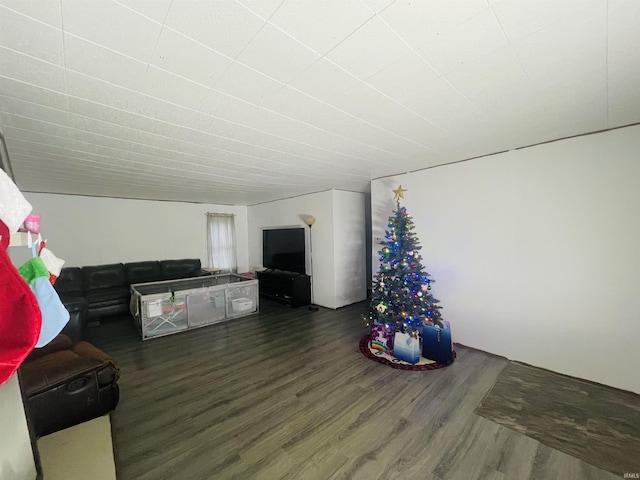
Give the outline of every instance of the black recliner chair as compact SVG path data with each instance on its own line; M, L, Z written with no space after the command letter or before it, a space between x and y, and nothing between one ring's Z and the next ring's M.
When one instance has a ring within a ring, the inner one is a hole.
M43 436L104 415L115 409L119 401L119 387L117 383L120 373L118 365L114 359L88 342L84 341L86 325L86 302L80 301L65 304L70 314L70 320L61 333L52 342L41 348L34 349L18 370L26 411L36 436Z

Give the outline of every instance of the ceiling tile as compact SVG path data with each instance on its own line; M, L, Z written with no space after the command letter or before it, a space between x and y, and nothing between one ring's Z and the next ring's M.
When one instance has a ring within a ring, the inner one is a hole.
M173 0L116 0L121 4L126 6L159 23L163 23L169 8Z
M69 84L69 89L75 92L75 96L69 98L69 111L94 118L102 119L119 125L123 125L138 130L137 134L142 135L146 132L179 138L183 128L179 126L178 122L186 122L189 116L186 112L195 112L184 107L171 104L159 99L137 93L112 84L97 81L73 72L68 72L67 80Z
M360 119L369 119L374 116L377 116L378 112L386 108L392 108L398 104L376 89L363 82L361 82L348 89L338 93L331 99L327 102L332 105Z
M17 52L0 46L0 75L4 76L56 91L64 92L64 70L60 67L52 64Z
M46 122L57 123L62 125L66 125L66 120L67 112L61 109L43 106L37 103L13 98L12 97L0 96L4 105L6 111L17 113L21 116Z
M490 110L496 99L502 96L512 101L509 97L518 96L529 97L536 96L531 84L518 58L511 48L507 46L481 58L471 62L449 73L446 78L463 96L483 110Z
M606 128L606 91L607 79L606 58L607 30L605 4L593 8L581 10L578 14L536 32L514 43L513 47L525 71L545 105L551 122L556 123L561 136L576 134L579 129L584 128L583 132Z
M425 84L421 93L416 95L410 105L411 109L448 132L457 135L464 136L466 131L482 121L485 117L481 110L460 93L460 91L453 87L449 81L441 77L430 81Z
M68 69L79 72L92 77L134 89L139 89L147 68L147 64L138 60L125 56L69 34L65 34L64 43L65 47L65 64Z
M363 0L366 5L374 12L378 14L381 12L394 2L396 0Z
M0 6L0 44L23 53L57 65L63 65L62 44L62 36L60 30L56 28L47 26L31 18Z
M285 87L265 102L265 107L287 117L311 126L337 133L334 129L335 125L339 120L352 119L353 117L320 100L315 99L304 93L292 87Z
M604 0L501 0L492 5L496 16L510 41L514 41L554 24L563 21L584 9L589 9L604 4Z
M62 29L62 22L60 2L57 0L0 0L0 11L2 6L20 13L58 29ZM5 14L2 12L0 16Z
M9 114L9 120L11 125L17 129L27 130L55 136L67 138L68 136L68 129L64 124L67 120L65 115L62 115L56 119L56 123L47 122L32 118L15 114Z
M282 4L283 0L236 0L237 2L253 12L264 20L268 20L278 8Z
M627 0L609 0L607 16L607 52L608 72L610 77L622 79L622 77L640 77L640 2Z
M463 23L482 11L489 8L485 0L458 0L454 2L447 0L416 1L412 0L398 0L383 11L380 16L415 49L419 48L449 31L456 26Z
M514 95L513 99L498 97L494 98L495 107L487 113L486 125L494 136L493 141L497 148L515 148L521 146L533 144L546 140L558 138L561 134L557 122L550 120L553 114L549 112L546 105L537 98L532 97L529 103L524 99Z
M61 0L64 27L65 31L99 44L123 54L144 61L148 61L161 29L161 25L134 12L114 2L106 1L88 2L84 0Z
M319 56L309 49L271 25L267 24L255 37L243 52L237 57L237 61L253 68L280 81L285 83L298 75L317 60Z
M69 109L75 97L92 102L109 106L123 110L123 111L130 110L134 112L140 112L145 105L150 101L149 97L138 94L134 91L75 71L67 70L66 75L66 91L69 96Z
M187 79L208 86L212 86L219 80L232 63L231 59L169 28L163 28L150 61L153 65Z
M577 91L567 92L564 96L555 95L553 101L545 101L545 106L550 124L554 125L559 133L558 137L566 137L605 129L609 127L607 119L607 95L601 90L591 92L585 91L581 92Z
M420 55L413 51L364 80L366 83L376 88L397 101L410 103L411 100L424 89L425 83L439 76L437 72L427 64Z
M615 127L640 122L640 88L637 87L640 85L640 76L632 77L621 77L615 78L615 81L610 81L608 85L608 118L609 122L608 127Z
M316 98L327 101L334 97L339 92L343 92L360 82L358 78L347 72L342 68L325 58L321 58L288 83L295 87Z
M182 132L189 129L171 125L161 121L142 117L96 105L85 103L85 105L73 104L73 112L69 114L69 123L72 128L69 132L69 138L86 139L94 143L107 146L124 142L140 145L142 147L151 146L167 150L184 151L187 147L187 142L184 141ZM146 123L146 129L141 129Z
M608 107L609 127L615 127L640 121L640 28L640 2L624 0L608 0L608 35L607 39L608 95L609 103Z
M211 91L201 106L201 110L214 116L209 127L203 125L203 128L221 135L258 146L277 149L286 152L295 152L301 155L318 160L326 159L328 151L334 151L340 159L351 159L350 155L345 156L340 153L341 146L334 142L341 138L332 133L305 124L276 112L247 103L219 92ZM325 145L333 145L333 149L327 150ZM345 139L344 143L351 145L351 141Z
M297 39L322 56L349 35L374 15L370 9L360 2L345 2L341 0L329 0L318 2L301 2L297 0L285 0L275 14L271 17L270 22Z
M215 86L215 90L255 104L261 104L274 95L283 88L284 84L254 69L238 63L234 63Z
M229 122L242 124L260 111L260 107L238 98L214 89L209 91L205 96L199 107L199 111L209 115L225 119Z
M208 88L204 86L175 75L152 66L149 66L142 85L141 91L151 96L185 107L197 109L203 99L208 92Z
M343 68L361 79L369 77L378 71L394 62L398 58L408 55L411 50L388 25L378 17L374 17L364 25L327 54L328 58Z
M455 135L463 134L465 142L473 142L491 148L493 152L517 147L520 141L527 143L534 143L544 137L541 132L547 133L551 138L556 138L558 134L555 123L541 120L548 118L545 101L542 95L528 77L516 55L510 47L505 47L448 74L446 78L464 100L472 103L471 107L465 106L462 101L457 106L459 115L448 116L441 111L440 117L433 120ZM465 110L470 112L470 118L477 121L476 128L463 118ZM513 125L519 126L521 132L511 131ZM464 135L464 129L473 133ZM451 123L457 119L459 124ZM528 135L532 141L526 141Z
M0 91L6 95L15 98L34 102L44 106L52 107L62 109L66 109L67 103L67 97L62 93L32 85L16 80L11 79L0 75Z
M507 40L491 9L486 9L462 24L443 34L420 49L419 53L441 74L445 74L508 45Z
M431 145L435 140L446 136L446 132L437 126L414 113L400 110L393 110L386 112L380 112L377 118L371 120L373 124L406 140L417 145L419 149L430 150L435 153Z
M69 139L66 137L48 135L39 131L24 130L9 126L3 128L3 132L7 141L8 145L10 145L12 150L17 146L21 145L26 142L63 147L69 145Z
M246 46L264 24L264 20L259 17L249 10L233 0L202 1L198 0L173 1L165 22L166 25L184 34L231 58L235 58Z

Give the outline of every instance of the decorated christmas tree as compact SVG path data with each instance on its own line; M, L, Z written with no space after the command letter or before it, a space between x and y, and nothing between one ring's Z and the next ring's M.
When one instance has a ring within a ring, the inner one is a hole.
M412 218L407 213L406 208L399 205L407 190L400 187L394 191L397 208L389 218L388 229L385 233L385 240L381 242L382 248L379 252L381 265L373 284L371 304L366 320L367 326L377 323L389 326L392 330L416 335L426 323L441 325L441 318L439 301L433 297L430 291L433 280L421 264L422 258L420 254L421 246L415 233Z

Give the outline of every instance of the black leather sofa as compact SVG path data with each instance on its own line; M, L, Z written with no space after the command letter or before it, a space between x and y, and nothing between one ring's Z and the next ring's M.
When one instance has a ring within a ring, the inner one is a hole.
M200 259L183 259L179 260L145 261L139 262L107 264L96 266L74 267L67 267L63 269L54 286L64 305L70 304L84 303L86 307L86 317L89 321L114 315L129 313L130 291L130 285L140 283L196 277L210 274L202 270Z

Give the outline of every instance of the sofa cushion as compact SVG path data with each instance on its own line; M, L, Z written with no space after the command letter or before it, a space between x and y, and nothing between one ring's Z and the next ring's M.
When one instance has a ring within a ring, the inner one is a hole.
M170 280L193 277L194 276L198 276L202 274L201 264L200 259L184 259L180 260L164 260L160 261L163 276L165 280Z
M110 288L105 288L93 290L90 290L87 295L87 300L90 308L100 304L109 304L112 302L120 303L124 300L128 301L130 297L130 290L126 287L114 287Z
M124 266L121 262L115 264L111 264L95 266L87 266L82 268L82 273L85 290L90 293L95 290L116 287L127 287L126 276ZM90 299L88 303L92 303Z
M80 292L58 292L61 302L67 307L68 304L72 304L82 302L86 303L86 296Z
M92 305L88 311L87 317L90 322L97 320L102 324L105 318L120 315L125 315L130 313L129 301L121 300L111 300Z
M62 268L61 272L54 284L55 290L60 294L74 293L74 296L82 296L83 290L83 279L81 269L78 267L66 267Z
M158 261L143 261L141 262L135 262L124 264L127 280L130 285L132 284L152 282L164 280L160 264Z

